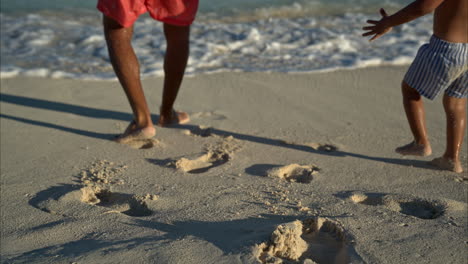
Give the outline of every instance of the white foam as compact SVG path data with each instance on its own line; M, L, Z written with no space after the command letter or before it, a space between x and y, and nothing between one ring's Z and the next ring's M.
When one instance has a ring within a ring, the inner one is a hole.
M0 78L10 78L17 77L20 73L21 69L17 68L9 67L2 67L0 73Z
M397 57L393 60L391 62L392 65L406 65L411 64L412 60L413 62L413 57L407 56L400 56L398 57Z
M96 43L104 43L105 41L104 36L102 35L93 35L89 36L84 39L83 38L82 44L87 45L87 44Z
M187 68L187 74L210 73L224 71L303 72L325 71L385 65L404 65L410 63L420 45L428 41L431 34L432 17L428 16L405 25L371 43L361 36L365 20L378 18L359 14L346 14L337 16L287 18L279 18L237 23L207 22L196 22L191 29L190 56ZM1 42L1 55L2 59L1 78L9 78L17 76L29 76L59 78L100 79L107 80L116 78L110 64L106 45L102 30L101 21L98 17L74 20L68 20L61 16L30 15L22 17L16 17L0 14L2 35ZM142 77L160 76L164 74L163 65L166 46L162 25L147 17L142 17L137 21L132 42L141 66ZM289 10L297 10L297 6Z
M50 73L50 70L45 68L34 68L36 69L25 70L21 73L24 74L25 76L32 77L48 77Z
M71 78L75 78L76 76L76 75L71 73L60 71L55 71L50 74L50 77L56 79Z
M30 41L29 40L29 45L36 46L43 46L47 45L52 41L52 37L47 35L41 35L43 36L38 36L37 38Z

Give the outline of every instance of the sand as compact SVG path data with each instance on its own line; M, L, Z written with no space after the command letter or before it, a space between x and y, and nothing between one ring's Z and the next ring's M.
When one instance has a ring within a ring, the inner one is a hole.
M38 78L1 79L0 121L1 151L1 263L310 263L466 263L468 249L467 226L467 175L434 169L426 162L443 153L445 141L445 118L440 98L432 102L426 101L428 128L434 153L429 157L404 157L394 152L394 148L412 141L401 104L400 81L407 67L381 67L356 70L307 74L255 73L221 73L185 78L176 107L190 114L191 123L169 128L157 128L156 138L126 145L116 143L110 140L126 127L131 118L130 108L118 82L65 80ZM151 110L156 114L160 101L162 78L143 80ZM465 141L462 155L464 170L468 169Z

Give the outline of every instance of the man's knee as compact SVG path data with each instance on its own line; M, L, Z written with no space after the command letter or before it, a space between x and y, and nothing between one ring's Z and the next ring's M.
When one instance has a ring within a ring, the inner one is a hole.
M409 86L404 80L401 85L402 89L402 93L404 98L412 100L418 100L422 97L421 96L418 91L410 86Z
M165 23L164 26L164 31L166 39L168 45L187 45L188 47L190 31L190 26L178 26L172 25Z
M107 44L112 46L119 45L127 45L131 46L131 41L133 33L133 26L126 28L121 25L115 20L114 19L104 15L103 17L104 33Z

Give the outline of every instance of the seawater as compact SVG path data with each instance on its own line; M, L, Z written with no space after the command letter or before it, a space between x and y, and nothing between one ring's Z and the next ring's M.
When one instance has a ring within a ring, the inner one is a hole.
M277 0L237 0L227 1L201 0L200 10L191 31L191 51L187 71L187 75L225 71L256 72L310 72L384 65L404 65L411 62L419 46L428 41L431 34L432 20L430 15L395 29L391 33L372 43L361 36L366 19L379 19L378 8L383 6L391 13L404 5L406 1L349 0L301 1ZM99 79L116 79L109 61L102 29L100 13L95 9L96 1L82 0L2 0L0 16L1 28L1 78L19 76L38 76L56 78ZM162 75L164 54L166 45L161 25L144 14L135 24L133 44L140 61L142 77Z

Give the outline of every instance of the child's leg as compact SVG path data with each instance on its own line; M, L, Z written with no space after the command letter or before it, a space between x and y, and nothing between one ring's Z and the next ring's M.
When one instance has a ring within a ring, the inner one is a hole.
M467 98L459 98L451 97L445 94L443 100L444 109L446 113L447 123L447 143L446 150L444 154L444 157L454 160L459 160L459 152L461 148L463 141L464 136L464 132L466 128L466 108Z
M139 64L137 58L131 45L131 40L133 33L133 26L128 28L124 28L111 18L104 16L103 21L105 35L111 62L115 72L126 94L134 115L134 119L122 136L118 138L118 142L126 140L128 136L148 138L154 136L155 132L140 80Z
M162 126L174 123L185 123L189 121L189 117L187 113L173 111L173 106L177 96L180 86L182 82L189 55L189 44L190 26L177 26L164 23L164 31L167 43L166 54L164 64L164 69L165 75L162 101L159 124Z
M447 143L446 150L443 156L432 161L433 164L441 168L451 170L460 173L463 171L459 158L459 153L463 142L464 134L466 127L466 109L467 98L457 98L449 96L445 93L443 100L444 109L446 114L447 124L446 131L447 129Z
M405 82L402 82L402 87L403 103L405 111L409 124L411 130L414 137L414 141L404 146L397 148L395 151L400 154L405 155L428 156L432 153L431 147L428 139L425 121L425 114L424 107L421 95L417 91L411 87Z

